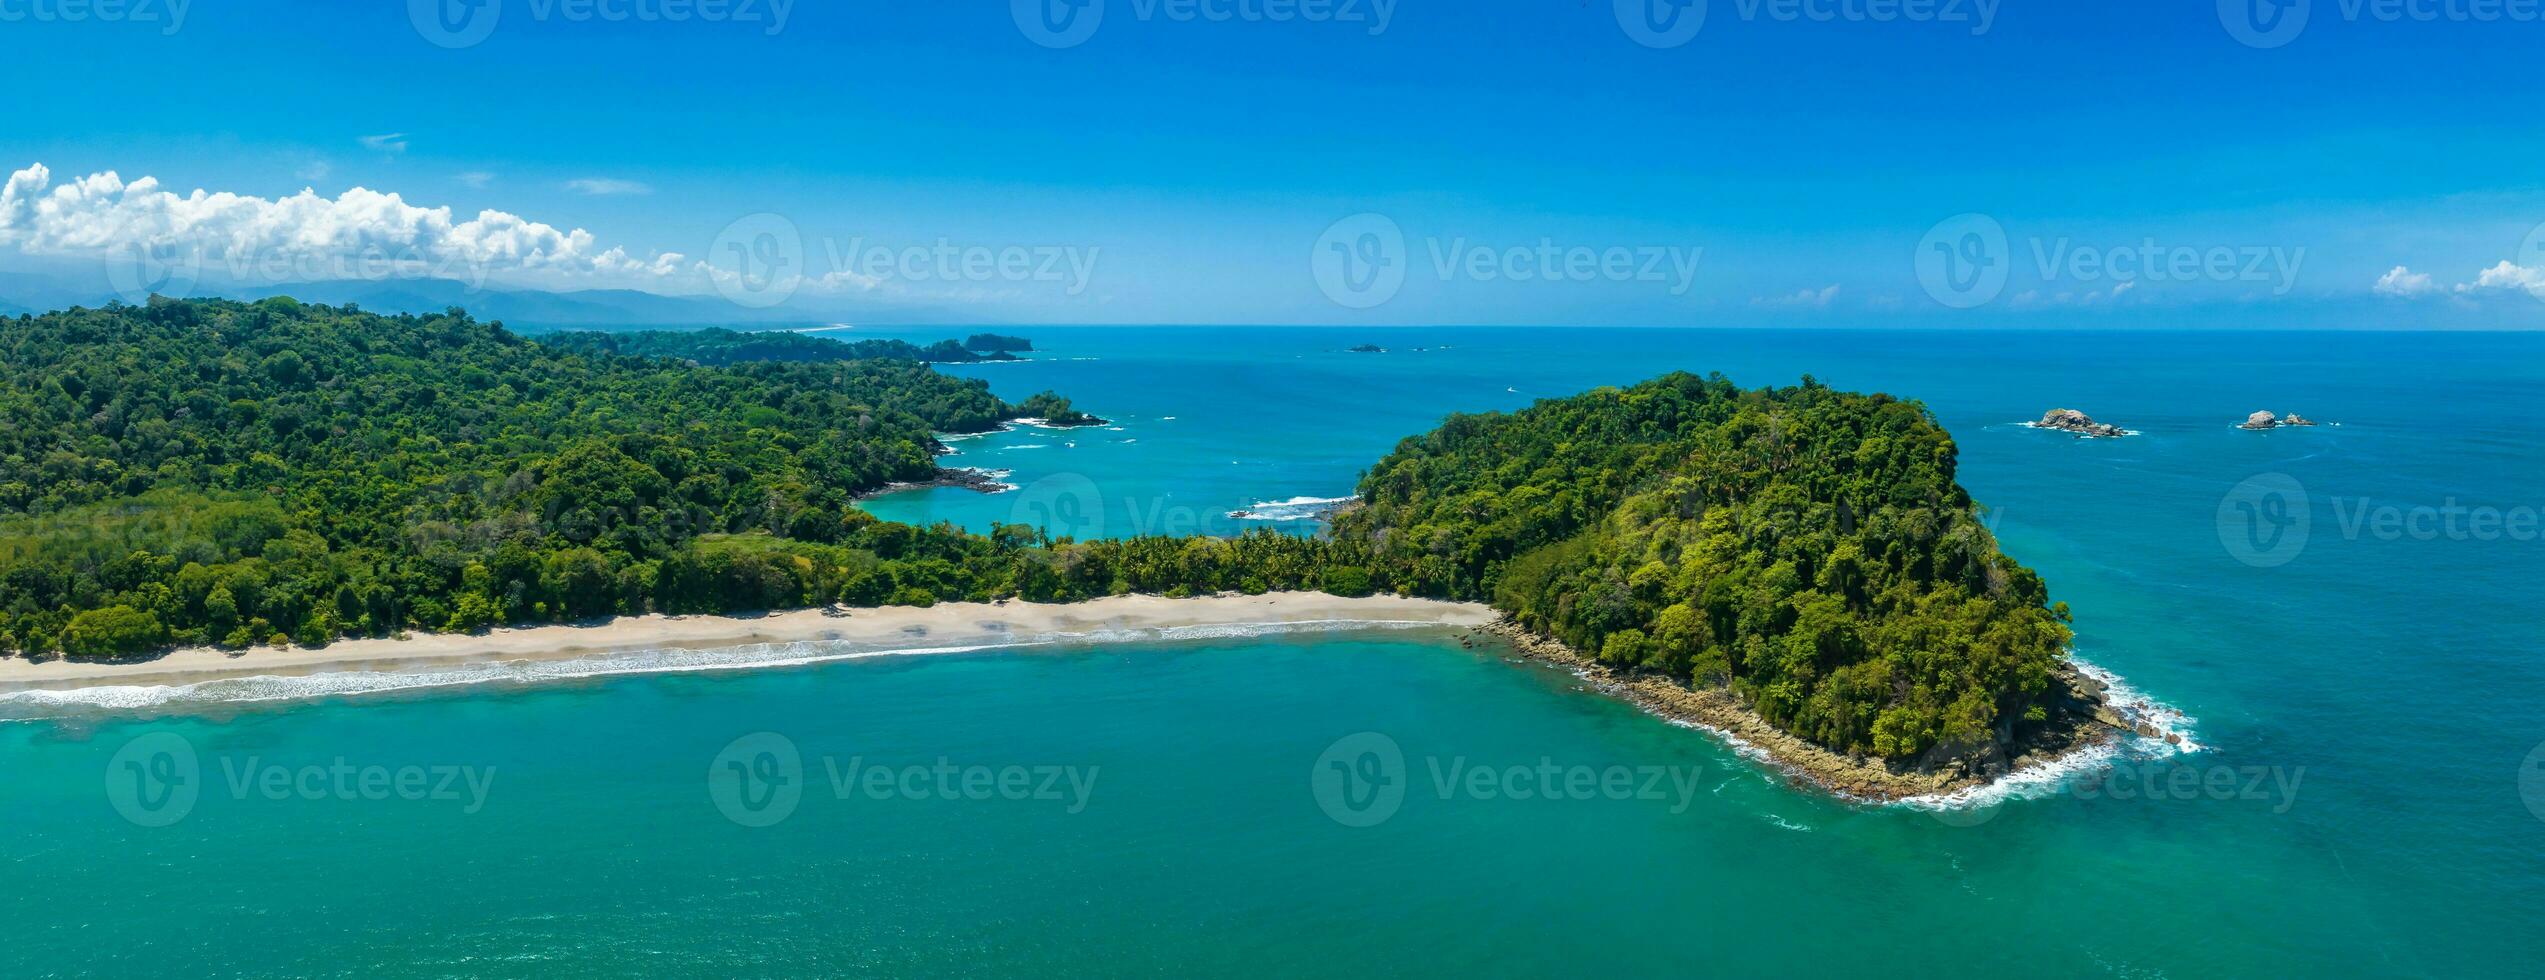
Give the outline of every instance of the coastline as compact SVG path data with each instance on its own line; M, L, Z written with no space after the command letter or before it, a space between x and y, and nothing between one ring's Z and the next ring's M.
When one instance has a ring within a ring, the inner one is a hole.
M1098 633L1333 624L1483 626L1498 615L1480 604L1379 596L1352 598L1318 593L1292 592L1175 599L1144 595L1116 596L1076 603L943 603L930 607L816 608L747 616L628 616L588 625L556 625L494 630L483 634L413 634L409 639L350 639L322 648L260 648L242 652L205 648L182 649L147 661L108 663L0 659L0 692L110 685L179 685L241 678L360 671L396 671L497 662L573 660L616 653L822 642L872 646L877 649L1015 645L1042 637Z
M2057 680L2067 687L2074 710L2063 711L2050 726L2015 745L2015 759L1976 769L1962 764L1925 771L1894 767L1876 759L1849 756L1806 741L1774 726L1726 690L1691 687L1673 678L1618 670L1582 655L1568 645L1527 630L1507 619L1499 619L1478 631L1500 639L1522 657L1572 671L1600 691L1634 705L1670 723L1702 729L1787 774L1791 784L1807 784L1856 802L1894 803L1967 797L1974 791L2005 782L2035 768L2056 768L2065 760L2110 748L2126 733L2147 734L2184 743L2149 720L2132 718L2103 699L2104 685L2078 670L2063 670Z

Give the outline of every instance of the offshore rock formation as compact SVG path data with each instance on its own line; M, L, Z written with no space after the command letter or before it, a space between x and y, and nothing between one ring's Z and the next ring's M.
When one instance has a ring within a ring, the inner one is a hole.
M2085 438L2115 438L2134 434L2127 430L2113 425L2097 422L2078 410L2063 408L2049 410L2038 422L2028 423L2031 427L2069 432Z

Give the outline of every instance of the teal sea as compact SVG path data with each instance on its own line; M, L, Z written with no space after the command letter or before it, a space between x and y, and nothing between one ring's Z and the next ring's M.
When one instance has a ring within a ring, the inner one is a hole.
M1042 524L1078 536L1314 527L1315 501L1347 496L1361 467L1452 411L1496 410L1672 370L1719 371L1744 384L1825 383L1922 399L1958 439L1961 474L2007 546L2075 610L2079 655L2182 714L2190 751L2154 743L1955 804L1863 806L1802 789L1713 735L1672 725L1448 632L1397 629L1123 638L724 670L668 670L363 693L287 679L210 691L104 691L80 702L1 695L0 975L569 975L1498 976L1502 975L2453 976L2531 973L2533 922L2545 905L2545 528L2545 460L2534 444L2545 387L2545 335L2345 333L1985 333L1428 329L1037 328L1031 361L954 367L1012 398L1054 388L1113 425L1064 431L1027 427L957 441L949 464L1003 471L1014 492L923 490L876 499L869 509L894 520ZM2139 434L2084 441L2021 424L2069 406ZM2312 428L2247 433L2232 424L2260 409L2323 420ZM933 341L964 330L854 330Z

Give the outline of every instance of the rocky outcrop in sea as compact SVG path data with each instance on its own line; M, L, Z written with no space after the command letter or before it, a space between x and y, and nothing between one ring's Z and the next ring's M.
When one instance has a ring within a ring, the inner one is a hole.
M2284 417L2279 417L2269 411L2257 411L2248 416L2247 420L2237 427L2244 429L2258 431L2284 427L2309 427L2317 425L2315 421L2308 419L2293 411Z
M2039 421L2028 423L2031 427L2069 432L2084 438L2115 438L2135 434L2129 430L2109 424L2097 422L2080 411L2066 408L2057 408L2047 412Z

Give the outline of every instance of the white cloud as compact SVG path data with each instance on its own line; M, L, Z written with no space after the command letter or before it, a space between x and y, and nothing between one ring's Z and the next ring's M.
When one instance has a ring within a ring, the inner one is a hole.
M568 181L564 185L567 189L590 196L619 196L652 194L653 188L643 182L611 178L582 178Z
M2457 287L2459 292L2492 289L2508 289L2521 290L2545 299L2545 268L2524 267L2505 260L2480 273L2474 283Z
M2372 288L2374 293L2384 296L2409 298L2438 292L2439 288L2428 273L2412 273L2406 266L2398 265L2381 276Z
M111 171L59 181L40 163L12 173L0 188L0 241L30 253L111 257L137 250L194 257L208 273L226 266L232 278L251 281L298 281L390 275L420 275L463 280L493 280L540 286L622 285L637 288L703 289L706 280L677 252L638 258L619 248L601 248L587 230L564 229L492 209L461 221L450 208L412 206L399 195L355 187L332 199L308 190L280 199L196 190L184 196L164 190L154 177L127 182Z
M2483 293L2498 291L2524 292L2545 300L2545 268L2523 266L2504 260L2478 274L2473 281L2442 287L2428 274L2411 272L2406 266L2397 266L2381 276L2371 289L2375 294L2395 298L2416 298L2447 293L2468 301Z
M363 146L374 151L392 154L403 154L409 147L406 133L391 133L387 134L361 136L359 140Z
M495 178L494 174L484 171L469 171L456 175L455 179L462 184L474 189L483 189L490 185Z
M2010 306L2017 308L2030 308L2076 306L2092 306L2116 302L2136 289L2140 281L2133 279L2118 281L2108 290L2088 290L2081 292L2066 290L2047 295L2036 289L2028 289L2015 294L2008 301Z
M325 179L332 171L332 167L329 162L322 160L315 160L304 164L295 171L295 178L306 181L316 181Z
M1840 285L1833 284L1819 289L1804 289L1792 294L1769 297L1757 297L1752 300L1753 306L1766 307L1823 309L1828 307L1840 291Z

